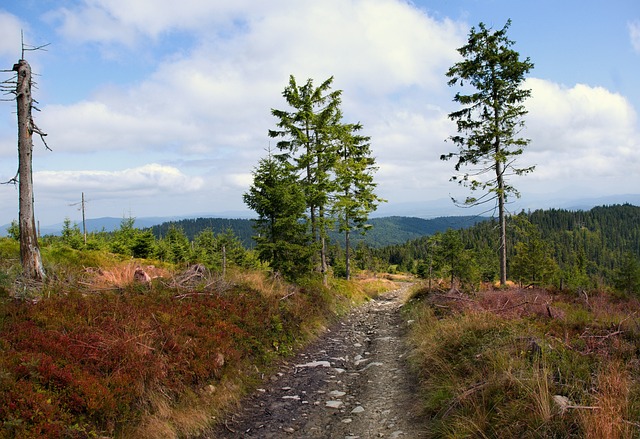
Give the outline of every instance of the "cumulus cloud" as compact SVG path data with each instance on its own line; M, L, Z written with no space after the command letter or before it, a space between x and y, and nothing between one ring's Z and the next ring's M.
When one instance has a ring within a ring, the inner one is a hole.
M137 106L129 105L126 98L114 106L109 103L100 101L84 101L69 105L49 105L39 116L39 125L49 127L48 133L55 142L57 152L94 152L98 150L156 150L171 147L178 138L186 144L194 138L194 131L189 125L189 121L172 117L171 113L163 115L147 105Z
M436 21L407 3L390 0L344 2L340 0L317 2L280 1L266 8L241 2L184 2L176 13L172 2L153 2L153 7L143 7L145 2L124 9L117 0L89 1L80 9L58 11L68 28L74 23L90 29L97 28L107 15L119 26L150 36L178 27L198 29L202 20L215 21L235 17L235 23L245 23L239 31L222 37L214 31L199 38L197 44L188 52L167 58L148 78L127 89L111 88L96 92L92 100L68 105L50 105L41 115L41 125L49 127L50 134L64 151L90 151L108 149L171 151L187 155L228 156L231 149L236 156L250 150L256 152L242 156L254 162L268 144L267 131L275 124L269 109L285 107L281 94L290 74L294 74L301 83L310 77L319 82L333 75L335 88L344 90L344 106L347 120L359 120L369 127L382 122L375 112L383 101L416 91L440 89L444 72L456 57L455 47L461 43L465 32L462 25L448 20ZM106 35L127 35L112 29ZM121 10L128 10L126 17L122 15ZM140 11L148 11L149 19ZM82 30L74 38L81 39Z
M535 181L536 190L541 191L552 189L559 183L578 186L589 180L598 179L603 183L596 190L615 183L618 175L625 174L631 178L640 163L640 145L636 111L624 97L600 87L593 87L583 84L567 87L545 80L530 78L526 85L532 89L532 97L527 104L529 112L526 118L528 128L526 134L532 141L523 158L538 165L535 172L525 179Z
M636 52L640 54L640 20L636 20L629 23L628 27L630 39L632 46Z
M215 29L222 34L228 31L239 24L247 10L257 14L278 4L284 6L292 2L282 1L266 4L252 2L248 0L238 0L231 2L220 0L209 1L193 0L182 0L178 8L173 0L140 0L133 2L126 0L82 0L80 5L72 8L63 7L49 13L49 19L59 24L59 32L68 39L80 42L116 43L131 46L146 38L156 39L163 34L173 31L208 31Z
M149 197L164 194L184 194L202 189L204 179L186 175L176 168L153 163L144 166L116 171L97 171L93 170L73 171L42 171L34 173L34 183L38 188L39 192L47 194L55 194L59 196L67 196L70 192L74 196L81 191L91 192L94 197L110 197L126 195L130 197Z
M556 151L564 149L574 150L577 145L591 146L613 144L622 145L629 141L635 129L636 115L635 110L624 97L600 87L592 87L581 83L569 88L545 80L529 79L526 85L532 89L532 99L527 104L532 122L537 128L538 140L533 147L537 149L546 148Z

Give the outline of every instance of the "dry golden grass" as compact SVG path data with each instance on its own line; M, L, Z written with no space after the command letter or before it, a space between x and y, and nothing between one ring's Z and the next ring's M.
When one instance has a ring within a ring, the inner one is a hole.
M483 310L494 313L500 317L510 319L528 317L545 317L557 310L552 310L551 306L554 300L553 296L543 289L532 289L510 288L509 289L481 291L477 294L477 298L474 302ZM470 308L474 303L472 302L467 304Z
M636 299L623 299L604 294L565 294L537 289L515 288L483 291L470 295L453 292L428 292L422 286L416 293L412 308L411 342L414 347L413 359L423 373L424 405L427 415L432 417L433 437L579 437L605 439L625 439L638 436L640 426L637 421L637 372L640 364L635 360L640 340L640 308Z
M258 291L266 297L270 298L271 297L282 298L295 291L291 284L289 284L280 278L275 278L268 273L263 271L234 270L229 272L228 279L231 282L241 285L249 286L251 288Z
M146 272L152 279L160 277L169 278L171 274L169 270L152 265L143 265L139 262L131 261L124 261L119 263L115 263L110 266L102 268L87 268L83 281L84 284L96 290L112 288L114 287L121 288L131 284L134 280L134 274L136 269L140 268Z
M239 379L227 378L215 386L210 385L201 390L198 395L192 395L180 404L176 405L163 394L157 392L150 396L150 408L144 415L138 426L131 430L124 433L123 437L146 439L174 439L194 436L200 434L208 428L216 418L222 415L222 409L236 406L242 394Z
M585 439L623 439L635 437L633 426L625 420L628 416L629 394L631 379L623 365L618 362L612 362L598 373L597 382L598 387L594 396L594 409L580 410L580 417L584 427Z
M355 284L359 286L366 295L370 297L374 297L385 292L394 290L400 287L397 282L386 278L369 277L367 278L356 278L354 281Z

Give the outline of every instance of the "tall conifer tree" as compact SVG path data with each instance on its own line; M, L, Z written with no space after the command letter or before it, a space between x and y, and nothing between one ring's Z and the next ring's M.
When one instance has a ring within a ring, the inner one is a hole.
M342 116L340 109L341 90L331 91L333 76L326 80L319 87L314 86L313 80L309 78L304 85L298 85L292 74L282 95L291 109L285 110L272 109L272 113L278 120L277 125L278 129L269 131L269 137L280 139L276 146L284 153L281 157L294 163L297 170L303 173L301 181L304 191L311 232L314 241L319 249L319 261L325 281L327 273L326 242L330 222L326 215L330 194L333 190L332 172L337 155L334 141Z
M507 31L511 23L510 19L501 30L493 31L481 23L470 31L468 43L457 50L464 59L451 67L447 73L450 85L470 86L473 90L462 88L467 94L457 92L453 100L462 105L462 109L449 113L449 118L456 122L458 134L449 138L460 150L440 156L443 161L457 156L456 171L464 167L471 167L461 176L456 175L451 179L474 190L480 190L486 192L480 197L467 197L463 204L469 206L482 204L493 201L497 202L500 227L500 281L503 286L506 282L506 218L505 205L509 193L519 197L518 191L508 183L506 177L513 175L523 175L533 171L533 167L519 168L515 166L515 158L522 153L529 140L517 136L524 125L523 117L527 112L523 104L532 91L520 88L526 75L534 66L528 58L521 62L519 53L510 48L515 43L507 38ZM494 174L487 179L483 179L484 174Z
M376 209L379 203L386 201L377 196L374 192L376 185L373 179L373 173L378 169L375 165L375 159L371 156L370 137L357 134L363 127L359 123L344 125L339 139L338 158L335 169L337 191L333 205L333 212L337 219L339 231L343 232L345 236L345 252L346 278L350 278L350 256L351 251L350 238L351 231L359 231L364 232L367 228L367 222L369 214Z

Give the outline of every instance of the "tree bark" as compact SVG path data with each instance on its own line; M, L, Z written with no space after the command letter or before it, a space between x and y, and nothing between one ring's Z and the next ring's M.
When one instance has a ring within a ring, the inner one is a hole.
M325 287L328 286L328 270L326 244L326 232L325 215L324 206L319 206L319 215L320 251L320 259L321 271L323 280L323 284Z
M347 227L345 231L345 264L346 276L346 280L350 280L351 277L350 274L350 231L348 225L348 216L347 218Z
M35 222L32 171L32 157L33 145L32 136L33 130L31 84L31 68L26 60L21 60L12 67L17 73L17 86L16 93L18 128L19 185L19 213L20 247L21 259L24 275L28 278L36 280L45 280L45 274L38 244Z
M506 285L506 263L507 259L506 238L506 228L505 205L504 183L503 179L501 163L498 161L496 164L496 168L498 188L498 205L500 228L500 243L499 247L500 265L500 285L502 286Z

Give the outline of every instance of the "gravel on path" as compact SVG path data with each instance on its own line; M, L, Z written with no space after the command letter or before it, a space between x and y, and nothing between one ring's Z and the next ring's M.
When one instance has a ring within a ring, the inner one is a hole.
M202 436L201 439L226 439L249 438L271 439L280 438L366 439L375 438L424 438L424 422L418 415L419 404L417 380L406 365L408 349L402 340L406 325L400 311L406 299L411 284L406 284L400 288L385 294L355 309L347 316L328 330L307 349L288 362L253 395L244 400L241 408L220 425Z

